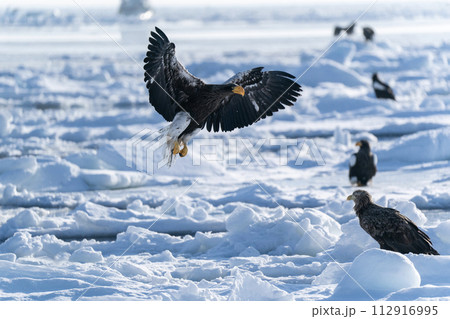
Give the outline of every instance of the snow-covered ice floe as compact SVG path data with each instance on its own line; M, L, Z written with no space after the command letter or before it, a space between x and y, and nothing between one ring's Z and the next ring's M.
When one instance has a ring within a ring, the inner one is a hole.
M91 12L123 48L119 47L80 11L0 7L0 49L4 58L0 63L0 300L373 300L448 300L450 295L450 128L449 45L442 32L448 24L449 7L444 4L382 2L374 7L357 23L354 36L345 36L324 52L336 38L332 38L333 24L353 21L366 7L356 0L344 6L318 2L299 6L243 7L239 10L212 6L208 9L156 7L150 20L139 19L139 14L118 18L118 7ZM149 104L142 69L149 31L160 26L177 45L177 57L192 73L211 83L221 83L237 72L262 65L268 70L283 70L299 77L304 92L295 105L242 130L217 134L202 132L191 143L202 141L223 149L205 148L205 156L196 159L191 152L169 168L147 170L157 159L127 165L127 142L142 130L157 131L167 124ZM347 197L354 191L348 180L348 159L356 150L354 142L367 138L378 157L378 171L368 189L378 204L397 209L424 230L442 256L404 255L379 249L378 244L362 230ZM370 81L375 71L393 88L398 101L376 100ZM375 42L365 43L359 27L367 23L376 30ZM33 51L22 50L33 39Z

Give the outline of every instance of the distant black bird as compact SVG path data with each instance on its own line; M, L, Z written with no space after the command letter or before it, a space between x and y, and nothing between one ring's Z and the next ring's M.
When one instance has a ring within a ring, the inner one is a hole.
M432 243L429 237L421 230L408 218L395 209L382 207L373 203L370 193L363 190L355 190L353 194L347 197L347 200L353 200L355 203L354 210L359 219L360 225L367 233L379 243L381 249L393 251L405 254L409 253L433 255L440 255L432 246Z
M355 25L356 27L356 22L351 23L347 28L345 28L346 33L349 35L353 34L354 30Z
M336 26L334 30L334 35L337 36L343 31L344 31L349 35L353 34L355 25L356 25L356 22L352 22L348 27L344 27Z
M364 27L363 30L363 34L365 38L366 41L372 41L373 39L373 35L374 37L375 33L373 29L369 27Z
M334 32L334 36L336 36L340 35L340 33L345 29L341 28L343 27L335 26Z
M156 27L156 32L151 32L150 42L144 66L145 74L144 80L149 92L149 99L156 111L172 124L160 132L158 141L166 141L166 157L169 166L177 153L182 157L187 154L187 142L204 127L209 131L230 131L248 126L288 106L292 106L302 91L300 85L294 81L295 76L281 71L262 71L263 67L259 67L237 74L222 84L206 84L200 79L190 74L175 56L175 46L161 30Z
M360 186L366 186L376 174L377 170L376 163L377 165L377 158L375 154L371 153L370 145L367 140L360 140L355 145L360 147L359 151L351 156L349 163L349 178L351 183Z
M377 98L388 99L396 100L392 89L385 83L381 82L379 78L377 73L374 73L372 77L372 85L373 87Z

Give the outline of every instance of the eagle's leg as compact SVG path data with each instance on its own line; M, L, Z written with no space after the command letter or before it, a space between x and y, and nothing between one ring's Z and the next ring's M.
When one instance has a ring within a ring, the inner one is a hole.
M184 157L186 156L188 152L188 148L186 144L184 144L184 148L179 152L180 157Z
M173 152L173 155L179 154L180 152L180 145L178 141L175 141L173 150L172 154Z
M179 153L180 157L184 157L188 154L188 149L187 145L192 138L194 136L202 129L198 127L196 123L195 124L191 123L190 125L178 138L180 142L180 145L184 145L183 146Z

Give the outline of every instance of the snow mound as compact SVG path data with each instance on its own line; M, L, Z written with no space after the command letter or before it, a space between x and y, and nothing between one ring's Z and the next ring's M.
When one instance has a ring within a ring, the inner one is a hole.
M29 171L33 172L35 171L37 166L37 162L35 158L33 157L22 157L20 158L8 158L0 159L0 181L4 179L6 179L7 178L1 175L4 174L9 173L12 175L11 171Z
M412 262L419 273L421 277L421 285L426 285L430 284L435 285L450 285L450 256L446 255L440 255L436 256L432 255L414 254L407 254L406 257Z
M419 287L406 289L393 293L386 297L386 300L391 301L403 301L407 300L428 301L450 301L450 286L435 286L427 285Z
M10 261L11 262L15 262L17 257L15 254L11 253L2 253L4 254L0 254L0 260Z
M252 225L260 221L259 217L254 211L254 210L249 207L245 206L238 206L227 219L226 223L226 227L228 232L237 234L242 232L248 229Z
M429 97L425 97L425 98L421 103L419 107L421 109L431 111L444 110L447 108L445 104L440 97L431 96Z
M341 262L351 261L357 256L366 250L370 248L378 248L379 244L368 234L361 228L358 218L354 218L341 226L342 234L339 239L332 251L331 254L335 259Z
M434 231L438 238L444 243L448 245L450 245L450 220L449 220L441 222L437 227L436 227Z
M233 284L231 293L228 300L235 301L270 301L292 301L294 300L293 296L265 281L246 272L242 272L238 270L234 270L234 275L235 279Z
M70 255L69 261L75 262L86 263L92 263L101 262L103 261L103 257L101 252L96 251L91 247L82 247L82 248L75 250L71 256Z
M315 87L324 82L332 82L341 83L345 85L350 87L365 86L369 84L369 82L363 78L354 71L348 68L337 62L330 60L326 59L322 59L313 66L308 71L302 78L302 84Z
M364 300L379 299L390 293L398 291L402 289L409 288L419 287L421 282L421 278L413 263L408 258L401 254L389 251L377 249L370 249L357 257L353 262L346 276L342 280L338 285L330 299L335 300Z
M0 159L0 183L5 185L10 184L14 185L18 188L25 189L31 191L57 191L63 189L67 191L76 190L86 190L86 185L79 178L79 167L67 161L50 157L41 163L34 157L22 157L18 158L10 158Z
M148 180L148 176L142 173L138 172L124 172L112 170L83 170L80 175L86 184L90 186L91 189L118 189L123 188L138 187L144 185L147 180Z
M422 192L422 194L414 196L411 200L419 207L423 209L440 209L438 208L447 209L450 205L450 194L444 187L443 189L434 187L425 187Z
M30 228L38 226L40 223L40 217L38 213L33 209L26 209L19 212L18 214L11 218L1 225L0 230L0 238L7 238L13 235L17 230L22 229Z
M346 263L342 264L335 262L330 262L322 272L322 273L313 280L312 285L324 285L337 284L345 275L352 263Z
M398 70L401 71L412 70L417 71L415 70L425 69L429 70L433 65L433 60L434 58L432 53L431 52L427 52L423 54L415 54L408 56L402 57L399 61Z
M319 253L331 247L338 239L341 234L340 225L331 217L315 209L304 209L306 210L295 209L283 212L277 218L265 219L260 218L250 207L243 206L239 206L231 213L226 222L226 227L229 234L229 241L237 252L246 254L251 246L251 253L272 254L284 253L285 254L297 254L314 256Z
M411 201L405 200L396 201L391 199L392 200L389 200L388 206L397 210L402 214L404 215L413 221L417 226L422 227L427 222L427 218L424 213L423 213L417 208L415 203Z
M30 190L45 190L50 191L64 189L68 190L75 189L85 189L84 184L78 179L79 171L79 167L63 160L57 160L40 165L35 173L30 179L23 184L24 187Z
M346 41L339 41L339 42L332 46L324 56L325 59L327 59L335 61L342 64L347 65L350 63L354 56L356 51L356 45L353 43Z
M217 295L213 293L208 289L203 289L198 287L195 283L191 282L186 286L181 287L175 297L176 300L191 301L214 300L222 300Z
M122 260L117 260L117 262L111 266L116 270L119 271L123 276L133 278L133 277L144 278L152 275L152 272L142 266L134 264L130 262ZM87 255L91 254L93 252L88 252Z
M52 235L47 235L36 237L32 237L30 233L26 232L17 232L0 245L0 253L14 253L18 258L32 256L45 256L53 258L63 254L69 250L69 244L63 242Z
M377 154L380 162L383 161L395 161L413 163L423 162L442 161L450 159L450 127L439 129L426 131L413 134L409 136L403 137L397 142L386 149L378 151Z

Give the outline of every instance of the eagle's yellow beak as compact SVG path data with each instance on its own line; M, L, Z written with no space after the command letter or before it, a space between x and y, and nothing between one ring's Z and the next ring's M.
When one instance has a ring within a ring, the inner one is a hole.
M239 86L237 86L232 89L233 93L237 94L241 94L239 95L243 96L245 95L245 89L244 91L243 87Z
M353 195L349 195L347 198L347 200L353 200Z
M357 146L361 146L362 145L361 142L358 141L355 145Z

